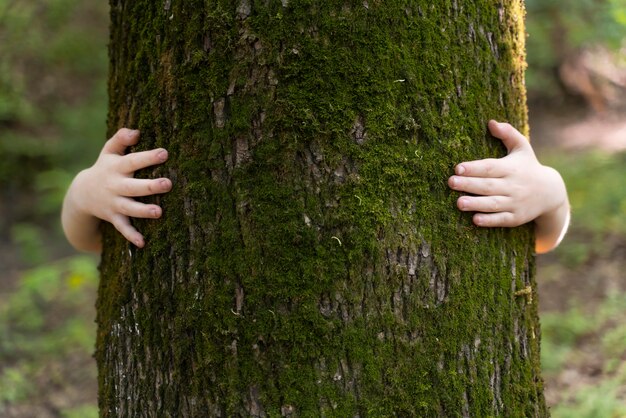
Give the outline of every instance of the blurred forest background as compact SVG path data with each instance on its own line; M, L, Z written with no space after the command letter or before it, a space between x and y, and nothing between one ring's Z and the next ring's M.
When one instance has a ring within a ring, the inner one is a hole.
M96 257L76 254L64 241L58 218L65 189L76 173L94 162L105 139L108 8L105 2L70 0L0 0L0 251L0 417L97 417L95 361L91 358L95 341L94 306L98 278ZM626 0L527 0L528 64L527 79L533 143L541 161L558 169L566 179L573 208L573 223L565 241L555 252L539 257L538 273L542 327L542 359L547 396L554 417L626 417Z

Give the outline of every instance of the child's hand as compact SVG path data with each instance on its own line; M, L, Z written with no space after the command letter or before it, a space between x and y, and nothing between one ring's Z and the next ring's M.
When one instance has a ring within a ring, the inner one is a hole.
M77 249L91 251L101 251L101 238L99 228L100 220L108 221L129 241L142 248L145 244L144 238L130 223L130 217L141 218L159 218L163 212L159 206L152 204L146 204L135 201L133 197L144 196L168 192L172 186L171 180L165 178L155 179L133 179L134 171L165 162L168 156L165 149L157 149L123 155L126 148L137 143L139 138L139 132L127 129L120 129L104 146L95 164L77 175L67 192L63 208L62 221L67 238Z
M565 185L559 173L555 170L539 163L529 142L520 132L507 123L498 123L492 120L489 124L489 129L492 135L502 140L508 150L508 156L498 159L487 159L460 163L455 168L455 174L448 181L450 187L455 190L472 194L461 196L457 202L458 208L463 211L477 212L473 217L474 224L484 227L514 227L535 220L536 224L536 252L547 252L559 244L569 219L569 206Z

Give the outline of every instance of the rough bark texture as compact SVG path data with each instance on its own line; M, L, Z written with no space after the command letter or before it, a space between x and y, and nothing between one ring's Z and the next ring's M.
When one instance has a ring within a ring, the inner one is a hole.
M522 0L408 0L395 2L335 0L112 0L109 134L122 125L142 129L141 149L165 146L171 154L165 166L139 173L140 177L170 176L175 188L168 196L149 198L165 208L162 221L135 221L147 239L147 248L138 251L110 228L106 229L98 310L99 399L102 417L310 416L546 417L539 363L539 329L535 291L531 228L481 230L454 207L457 196L445 184L456 162L505 154L503 147L486 133L487 120L493 117L526 129L523 9Z

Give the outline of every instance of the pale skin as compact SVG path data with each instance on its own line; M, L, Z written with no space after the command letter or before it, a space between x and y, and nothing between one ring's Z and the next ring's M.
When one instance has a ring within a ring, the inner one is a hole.
M142 218L159 219L163 210L157 205L140 203L132 198L137 197L165 193L171 190L172 184L168 178L150 179L137 179L132 176L137 170L165 162L168 157L167 151L161 148L124 155L126 149L139 141L139 132L123 128L107 141L94 165L80 172L74 179L65 196L62 212L62 225L68 241L77 249L81 251L100 253L102 249L102 240L100 226L101 221L110 222L126 239L141 249L145 244L144 236L131 225L130 218Z
M529 142L521 133L507 123L499 123L493 120L488 125L491 135L502 140L508 151L508 155L499 159L486 159L460 163L455 168L455 174L449 178L448 185L456 191L473 194L460 196L457 201L457 206L461 211L476 212L473 216L473 222L479 227L515 227L534 220L536 241L535 248L537 253L546 253L558 245L567 227L570 209L566 188L562 178L556 170L539 163Z
M565 185L559 173L555 170L539 163L530 144L525 137L509 124L490 121L489 128L492 135L502 140L508 151L508 156L498 159L486 159L460 163L455 168L455 173L447 182L453 190L473 194L460 196L456 204L461 211L476 212L473 216L474 223L481 227L513 227L534 221L536 236L536 251L543 254L558 245L569 218L569 205ZM102 252L101 221L109 222L129 241L140 248L145 247L145 238L131 225L130 218L159 219L163 210L157 205L137 202L134 197L166 193L172 189L172 182L168 178L148 179L137 179L133 177L136 170L164 163L168 159L167 151L161 148L148 151L125 154L126 149L139 141L139 132L123 128L107 141L94 165L82 171L75 177L66 194L62 212L62 225L68 241L78 250L98 253Z

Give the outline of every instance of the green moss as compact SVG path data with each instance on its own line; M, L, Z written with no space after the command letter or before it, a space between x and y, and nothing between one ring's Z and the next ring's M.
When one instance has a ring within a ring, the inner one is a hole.
M530 230L479 230L455 208L456 196L445 183L457 162L504 155L504 147L485 133L489 118L507 119L522 127L526 120L521 72L521 36L513 29L518 2L507 1L502 20L492 2L409 2L391 5L376 1L291 1L286 8L279 1L251 3L251 15L238 2L218 1L155 4L138 1L113 7L109 128L131 124L142 129L141 150L163 145L171 152L168 164L138 174L149 177L164 175L173 179L174 191L157 199L166 213L162 221L136 221L149 247L136 252L108 230L98 310L100 385L102 410L125 400L116 371L121 363L126 378L146 398L158 380L163 411L216 411L227 416L252 414L249 397L257 397L268 415L275 416L288 404L301 416L398 415L440 416L457 414L466 407L471 415L525 416L525 407L544 411L538 372L538 343L529 336L536 323L536 305L527 305L512 292L533 282Z

